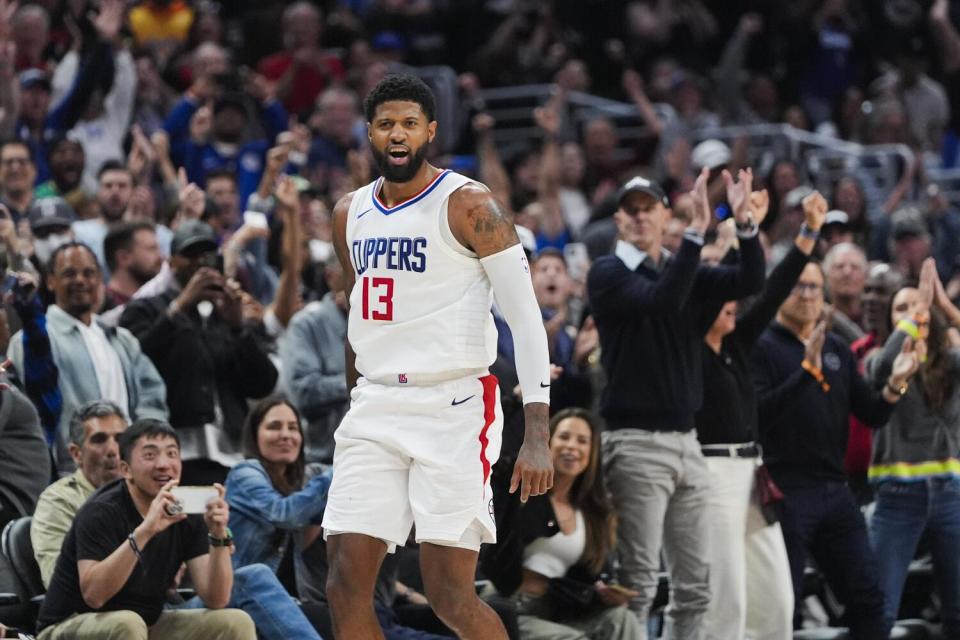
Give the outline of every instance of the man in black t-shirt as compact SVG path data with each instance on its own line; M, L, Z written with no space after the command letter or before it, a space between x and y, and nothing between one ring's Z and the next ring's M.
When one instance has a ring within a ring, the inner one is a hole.
M38 621L40 640L80 639L169 640L256 639L255 625L246 613L235 609L223 609L230 599L233 577L230 556L231 540L227 532L228 508L219 484L220 496L208 504L204 516L169 515L167 508L176 502L171 490L180 479L180 443L174 430L162 421L143 419L126 430L120 437L121 472L123 477L102 487L81 507L65 539ZM164 597L182 563L186 561L198 594L209 609L163 611Z

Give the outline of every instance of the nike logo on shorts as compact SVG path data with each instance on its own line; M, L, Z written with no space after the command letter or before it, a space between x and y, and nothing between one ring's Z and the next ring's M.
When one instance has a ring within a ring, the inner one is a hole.
M369 212L373 210L372 206L371 208L368 209L360 213L356 216L356 219L358 219L362 217Z
M454 398L451 403L451 406L457 406L466 402L476 396L472 395L460 401L459 401Z
M540 382L540 387L543 388L550 388L551 385L549 384L545 384L542 382Z

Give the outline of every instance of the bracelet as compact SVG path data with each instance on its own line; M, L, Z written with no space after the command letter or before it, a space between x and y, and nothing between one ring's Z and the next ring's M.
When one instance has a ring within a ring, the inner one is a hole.
M226 533L226 537L220 538L215 537L210 533L208 531L208 541L211 547L229 547L233 546L233 538L232 533L228 527Z
M920 338L919 326L911 319L904 318L897 322L896 329L897 329L902 331L915 340Z
M130 533L127 539L134 553L137 558L139 564L143 567L144 563L143 555L136 541L134 533Z
M824 392L830 392L830 386L828 382L827 383L821 370L805 359L801 361L801 367L813 377L821 387Z
M819 230L815 230L809 227L805 221L800 228L799 235L802 237L814 240L818 239L819 235Z

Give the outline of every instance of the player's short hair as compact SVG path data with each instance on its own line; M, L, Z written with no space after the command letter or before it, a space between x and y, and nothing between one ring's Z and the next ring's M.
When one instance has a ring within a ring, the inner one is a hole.
M367 96L364 101L364 111L367 122L371 122L377 107L384 102L393 101L409 101L419 104L429 121L435 120L436 107L435 98L431 90L419 77L408 74L389 74L381 80Z

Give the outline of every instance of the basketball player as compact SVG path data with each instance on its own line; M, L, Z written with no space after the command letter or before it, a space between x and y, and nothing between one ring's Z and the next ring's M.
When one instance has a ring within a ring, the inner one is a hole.
M405 543L415 522L426 596L437 615L462 638L507 638L500 618L475 595L474 581L479 545L496 541L489 470L499 455L502 422L497 381L487 370L496 358L496 331L491 313L493 293L514 335L517 368L525 405L525 440L514 469L511 492L520 488L522 500L548 492L553 480L547 430L550 374L546 337L524 253L510 217L484 185L424 162L437 131L434 97L427 86L414 76L392 75L382 80L364 102L370 144L382 178L343 197L334 208L334 245L344 270L345 290L350 302L347 348L347 373L352 405L335 434L334 476L323 521L330 567L327 589L336 637L352 639L383 638L372 605L374 583L384 554Z

